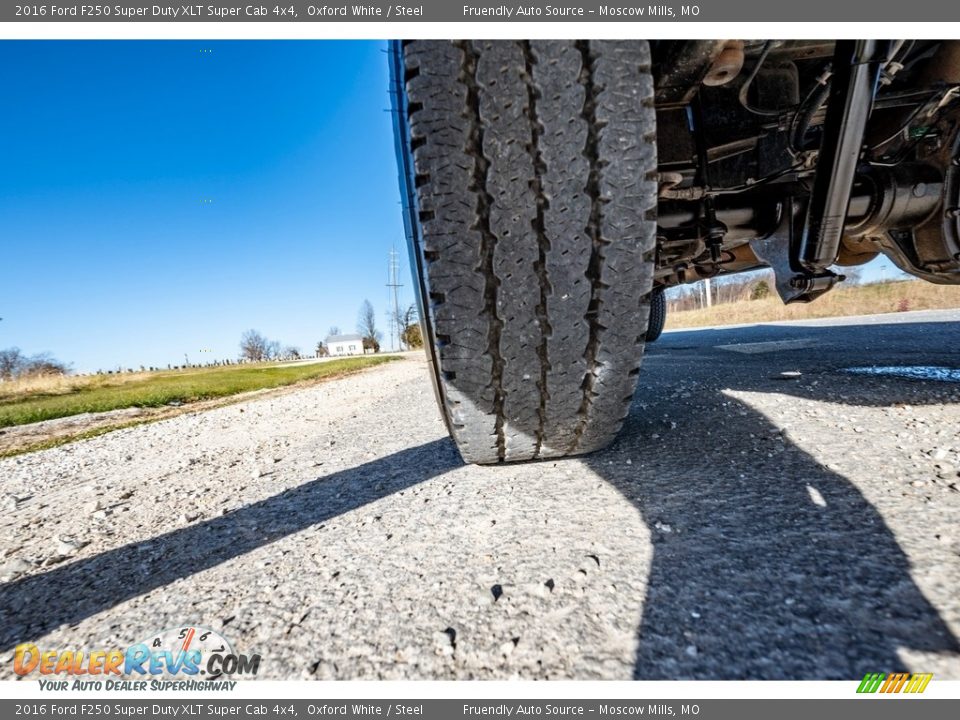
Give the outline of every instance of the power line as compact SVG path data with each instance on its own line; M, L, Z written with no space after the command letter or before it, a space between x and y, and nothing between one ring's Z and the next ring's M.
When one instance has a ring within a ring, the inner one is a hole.
M402 331L400 327L399 298L399 288L403 286L399 281L399 257L396 248L392 247L389 253L388 268L388 284L387 282L388 294L392 288L393 300L393 311L390 318L391 336L391 344L393 349L400 349L400 343ZM397 339L394 345L394 335Z

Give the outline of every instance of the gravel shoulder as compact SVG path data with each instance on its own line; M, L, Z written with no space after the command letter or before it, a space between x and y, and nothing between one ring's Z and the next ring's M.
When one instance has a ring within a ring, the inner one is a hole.
M890 364L916 357L924 342L940 348L923 354L924 362L959 365L960 329L940 322L937 337L919 322L914 333L871 326L867 340L844 327L669 333L649 352L628 424L613 448L584 458L492 467L464 466L446 436L422 360L408 359L312 387L137 426L41 452L0 460L0 575L0 673L9 678L13 645L28 640L44 647L123 647L159 629L193 621L220 630L239 650L263 654L260 677L273 679L696 678L844 678L908 668L960 680L960 475L960 384L846 376L838 370L871 358ZM754 356L717 349L721 345L811 336L814 346ZM800 370L794 380L781 380L780 370Z
M362 372L365 368L352 368L340 373L301 380L292 384L254 390L209 399L186 402L175 401L160 407L138 406L100 412L86 412L52 419L0 428L0 458L48 448L74 440L87 438L129 426L175 417L186 413L201 412L257 398L271 397L299 390L308 385L325 382L357 372ZM284 367L323 364L343 359L335 357L327 357L284 363ZM395 353L384 353L381 357L404 355Z

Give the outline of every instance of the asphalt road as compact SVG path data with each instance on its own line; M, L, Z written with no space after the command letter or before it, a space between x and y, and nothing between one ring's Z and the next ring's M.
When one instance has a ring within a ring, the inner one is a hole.
M0 673L9 678L13 646L27 640L46 647L125 647L159 629L192 622L219 630L242 651L262 654L261 678L708 678L851 679L869 672L909 670L960 678L960 382L844 372L862 366L936 366L960 370L960 311L941 311L866 318L666 333L648 352L631 415L614 447L586 458L496 467L464 467L443 429L421 361L407 360L311 388L129 429L40 453L0 461L0 576Z

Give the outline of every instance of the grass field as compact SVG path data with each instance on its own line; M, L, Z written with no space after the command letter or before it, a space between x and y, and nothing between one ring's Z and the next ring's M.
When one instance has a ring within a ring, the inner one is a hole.
M776 294L763 299L724 304L702 309L680 312L667 312L666 329L698 327L831 317L888 313L930 309L960 308L960 286L936 285L919 280L908 280L834 289L811 303L784 305Z
M0 428L26 424L85 413L93 413L135 407L156 407L226 397L249 391L273 388L350 373L396 359L392 356L365 356L298 365L257 364L102 376L39 378L0 384Z

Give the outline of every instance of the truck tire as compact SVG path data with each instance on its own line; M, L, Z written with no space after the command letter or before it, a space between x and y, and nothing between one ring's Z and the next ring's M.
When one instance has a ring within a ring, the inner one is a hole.
M608 445L619 431L634 394L648 320L654 264L657 193L655 123L649 45L644 41L398 41L390 45L396 144L408 242L420 292L422 325L440 408L465 461L483 464L583 454Z
M664 329L667 310L666 298L662 289L653 291L651 298L650 307L650 315L645 336L646 343L652 343L659 339Z

